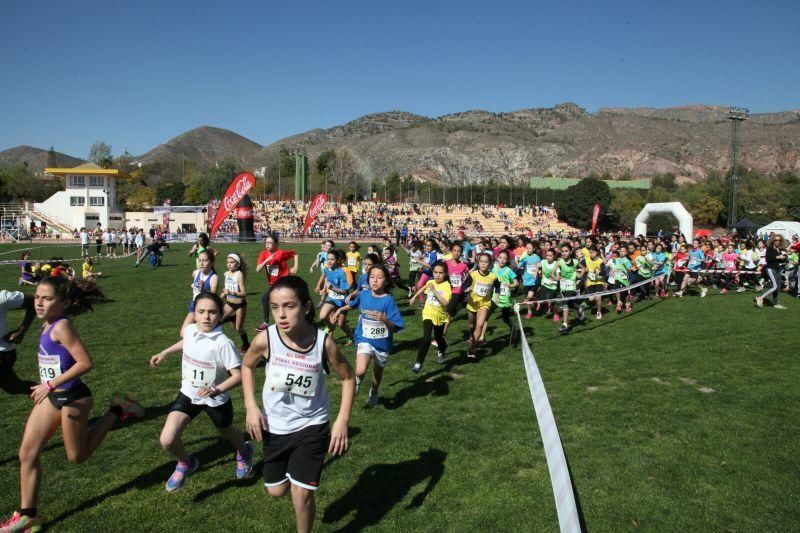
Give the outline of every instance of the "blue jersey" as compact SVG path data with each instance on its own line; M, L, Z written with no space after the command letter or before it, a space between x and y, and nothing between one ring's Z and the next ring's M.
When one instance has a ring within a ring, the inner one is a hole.
M322 251L317 254L317 260L319 267L323 267L327 259L327 256L328 252Z
M703 262L705 258L705 255L701 248L690 250L688 254L689 258L688 269L693 271L700 270Z
M327 281L332 288L348 290L350 289L350 285L348 281L347 274L340 268L333 270L326 269L323 271ZM330 303L338 307L343 307L346 294L338 293L330 289L326 297L326 302Z
M367 273L362 273L359 277L357 285L357 289L361 291L368 291L369 289L369 277Z
M434 250L428 252L423 252L422 259L425 263L428 263L431 267L437 262L439 258L439 254ZM429 268L423 268L422 273L432 277L432 270Z
M379 297L374 296L370 289L359 293L350 303L350 307L361 311L354 335L355 343L368 343L376 349L386 353L391 353L393 342L393 333L384 322L372 319L365 315L363 311L376 311L384 313L391 322L396 326L398 332L404 328L404 321L394 300L391 295L385 294Z
M462 259L464 262L471 263L471 253L473 246L467 241L461 242L462 248Z
M668 267L666 263L666 254L663 252L652 252L651 256L653 261L651 262L661 264L654 273L656 276L664 274L668 272Z
M538 266L542 259L536 254L531 256L524 254L518 263L518 267L523 273L522 277L524 286L532 286L536 283L538 271Z

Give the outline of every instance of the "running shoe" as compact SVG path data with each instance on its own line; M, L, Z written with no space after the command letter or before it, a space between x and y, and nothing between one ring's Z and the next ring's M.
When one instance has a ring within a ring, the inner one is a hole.
M193 455L192 455L189 462L178 461L175 470L166 483L166 491L171 493L176 492L182 488L187 477L196 471L200 467L199 460Z
M122 409L122 414L119 421L123 422L130 418L140 418L144 416L145 412L145 408L139 403L126 394L117 392L118 393L113 393L110 402L111 406L118 406Z
M597 320L601 320L602 318L602 312L597 312L596 314L596 318Z
M622 311L622 304L620 303L616 305L616 310L617 314L620 314Z
M763 298L761 297L756 297L755 300L756 305L760 308L763 307Z
M676 291L674 294L674 296L678 298L682 298L683 296L683 292L681 291Z
M553 321L556 322L560 322L560 317L558 313L554 313L553 317Z
M431 345L435 347L438 347L438 343L434 338L431 342Z
M361 386L362 379L357 376L356 375L355 382L356 383L355 390L355 394L357 395L360 389L360 384Z
M742 287L737 288L737 293L741 293L746 291L746 288L742 286Z
M559 330L559 334L560 333L563 335L565 335L569 333L569 328L567 324L562 324L562 325Z
M437 351L436 362L440 364L442 364L446 361L444 353L440 351Z
M248 343L247 345L243 345L240 350L240 352L242 355L246 354L250 346Z
M701 291L700 296L701 298L705 298L707 294L708 290L708 289L704 287L700 289L702 290Z
M782 310L786 309L786 307L780 304L774 304L773 307L774 309L778 309Z
M416 374L420 372L422 365L421 363L417 362L416 361L412 367L412 372Z
M266 322L261 322L255 329L255 331L260 332L264 331L267 329L268 325Z
M484 338L477 340L477 345L478 347L482 347L486 345L487 343L486 339Z
M727 294L729 291L726 289L721 289L720 294Z
M237 479L243 479L249 476L253 469L253 448L251 442L249 441L245 443L246 452L243 456L237 449L236 458L236 469L235 471Z
M530 312L528 312L525 316L526 319L531 319L533 316L534 315Z
M368 400L367 405L369 407L376 407L379 405L379 401L378 392L374 388L370 388Z
M473 345L468 348L467 354L467 358L470 360L476 360L477 358L477 350L475 346Z
M9 520L0 525L0 533L27 532L35 533L41 530L40 519L39 517L30 517L25 515L21 515L19 512L15 511Z

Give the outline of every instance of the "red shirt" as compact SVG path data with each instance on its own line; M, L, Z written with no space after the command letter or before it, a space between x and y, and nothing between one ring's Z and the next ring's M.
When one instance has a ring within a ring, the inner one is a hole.
M267 260L265 268L268 278L269 284L272 284L281 278L289 275L288 260L296 255L296 251L277 249L274 253L266 249L259 253L257 260L257 265Z
M678 252L673 257L673 262L675 267L675 271L680 271L684 272L687 271L688 253L684 253Z

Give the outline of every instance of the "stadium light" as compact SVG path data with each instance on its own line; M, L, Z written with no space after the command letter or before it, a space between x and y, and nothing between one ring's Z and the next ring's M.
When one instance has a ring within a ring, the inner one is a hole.
M737 215L736 211L737 207L737 178L736 173L738 134L738 124L749 119L749 109L741 107L730 107L728 112L727 119L731 121L732 131L731 143L732 161L732 165L729 186L728 211L728 223L727 225L729 229L737 223Z

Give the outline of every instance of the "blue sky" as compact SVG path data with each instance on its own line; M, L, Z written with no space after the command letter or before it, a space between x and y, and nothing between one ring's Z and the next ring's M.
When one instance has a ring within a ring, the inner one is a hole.
M263 145L312 128L332 127L369 113L398 109L433 116L472 109L499 111L550 106L571 100L593 112L602 107L665 107L697 103L746 106L756 113L800 108L799 1L659 2L526 1L512 2L329 2L93 1L69 2L6 0L0 9L0 150L23 144L55 149L85 158L93 141L105 140L117 155L126 147L135 156L189 129L205 124L231 129Z

